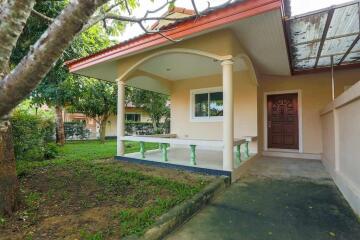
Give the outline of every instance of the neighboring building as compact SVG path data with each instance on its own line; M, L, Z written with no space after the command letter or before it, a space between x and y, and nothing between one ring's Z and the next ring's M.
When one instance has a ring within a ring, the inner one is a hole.
M292 18L284 15L287 9L282 0L243 0L195 16L164 25L161 29L167 38L159 34L145 34L87 57L67 62L70 72L105 80L118 82L119 92L127 85L170 95L171 103L171 135L147 137L124 136L124 121L119 117L117 160L143 162L138 159L152 160L148 164L162 165L229 176L235 180L252 160L264 156L287 157L322 160L347 200L356 212L360 215L360 123L360 60L359 5L353 2ZM156 151L136 153L124 156L124 141L157 142L161 144L162 154ZM125 103L121 100L125 96L119 95L118 114L125 114ZM331 65L335 67L332 80ZM168 38L181 41L170 42Z
M86 127L90 132L90 139L95 139L99 137L99 130L100 126L94 119L87 116L81 113L69 113L64 110L64 122L68 122L79 121L86 123ZM128 121L138 122L145 123L150 123L151 121L149 115L140 108L133 106L127 106L125 112L125 120ZM106 132L106 137L116 137L116 127L117 129L116 120L116 115L111 115L107 121Z
M147 113L140 108L138 108L134 106L129 106L125 107L125 121L137 122L144 123L151 123L151 120L148 113ZM117 125L116 115L111 115L108 120L106 128L106 137L116 137Z
M97 122L93 119L88 117L81 113L69 113L64 110L63 112L63 116L64 122L72 122L76 121L85 123L86 129L88 129L90 132L89 138L91 139L95 139L99 136L98 131L99 128Z

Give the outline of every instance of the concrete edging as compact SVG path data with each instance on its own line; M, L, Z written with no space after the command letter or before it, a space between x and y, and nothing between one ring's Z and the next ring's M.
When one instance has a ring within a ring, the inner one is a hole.
M219 177L206 186L205 188L190 199L185 201L179 205L172 208L166 213L159 217L155 224L151 228L147 230L143 236L139 237L133 235L123 238L126 240L138 240L142 239L151 240L156 240L161 239L170 233L186 221L199 210L203 207L217 194L226 188L226 186L230 184L230 179L227 177Z

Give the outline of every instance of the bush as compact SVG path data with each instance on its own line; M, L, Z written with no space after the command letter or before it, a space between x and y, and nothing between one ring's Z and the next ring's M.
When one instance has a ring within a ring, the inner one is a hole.
M91 132L87 129L86 128L86 124L83 122L79 121L76 121L72 122L65 122L64 124L65 138L68 139L86 139L89 137L90 133Z
M54 143L48 143L45 145L44 158L46 159L50 159L55 158L58 154L58 148L56 144Z
M135 122L131 121L126 121L125 124L125 134L128 135L134 135L132 134L141 135L149 135L154 134L153 126L152 123Z
M11 118L13 133L14 146L15 156L17 160L26 160L33 161L42 160L53 157L56 153L54 147L49 146L50 142L53 141L54 137L55 123L51 119L41 115L32 114L28 112L20 110L15 110ZM47 152L49 151L53 152L50 154Z
M158 127L158 131L155 131L153 127L153 124L149 122L140 122L126 121L125 126L125 134L128 135L135 135L133 134L140 135L145 135L158 134L169 133L170 131L170 125L166 123L160 123Z

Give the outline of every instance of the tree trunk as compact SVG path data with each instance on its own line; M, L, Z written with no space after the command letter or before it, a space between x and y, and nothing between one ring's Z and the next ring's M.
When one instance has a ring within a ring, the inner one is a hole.
M5 1L1 1L0 18L0 34L1 38L0 51L0 80L5 76L6 71L4 71L8 66L8 64L12 51L16 44L18 38L22 32L26 22L28 18L35 3L35 0L24 0L20 1L14 0L9 0Z
M63 107L61 106L57 106L55 107L56 113L56 143L61 146L63 146L65 143L65 134L64 129L63 112Z
M10 215L17 210L19 203L19 185L16 173L16 166L12 136L12 131L10 121L6 119L0 119L0 215Z
M84 24L86 24L97 8L104 4L107 0L78 0L76 1L71 1L67 6L37 41L28 53L13 70L0 81L0 116L6 115L24 99L37 85L46 75L64 51L70 44L76 34L81 31ZM11 52L16 43L13 40L4 42L3 39L4 34L0 34L2 48L7 48ZM3 20L4 14L0 14L0 33L6 32L5 30L9 28L8 19ZM4 60L0 59L0 73L2 73L2 63ZM26 18L21 18L14 16L14 20L21 20ZM16 0L16 2L25 2L25 1ZM26 2L36 2L28 0ZM14 35L18 34L15 30Z
M158 126L156 121L154 120L152 120L153 130L154 128L154 133L157 134L158 132Z
M107 116L103 117L103 118L100 123L100 130L99 128L100 134L100 141L101 143L105 143L106 130L106 126L108 117Z

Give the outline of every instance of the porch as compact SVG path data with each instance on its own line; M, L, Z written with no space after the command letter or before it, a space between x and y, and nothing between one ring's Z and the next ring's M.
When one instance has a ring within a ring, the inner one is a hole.
M205 172L216 175L228 175L229 171L222 171L224 168L223 153L222 149L224 145L223 141L219 140L180 139L174 134L170 134L166 135L146 136L125 136L120 139L127 141L134 141L140 143L140 151L135 153L125 154L124 158L118 157L118 159L140 159L144 162L152 162L156 165L161 164L160 163L169 165L170 163L175 168L181 168L181 166L187 166L186 169L198 172ZM257 139L256 137L245 137L240 139L234 139L233 146L234 153L233 151L234 160L232 168L236 169L249 159L255 155L249 151L249 144ZM159 148L150 150L145 149L145 143L159 143Z
M141 58L125 71L117 80L118 84L117 145L117 159L160 165L219 175L228 175L257 153L257 82L253 66L247 55L240 53L232 55L226 55L226 50L222 55L214 54L210 52L181 48L172 48L162 51L158 51ZM125 86L136 87L168 95L170 96L171 122L171 132L167 135L141 136L125 136L124 106L125 98ZM140 153L125 154L125 141L140 142ZM146 142L159 144L159 149L148 151L144 147ZM233 35L228 33L227 38L232 39Z

